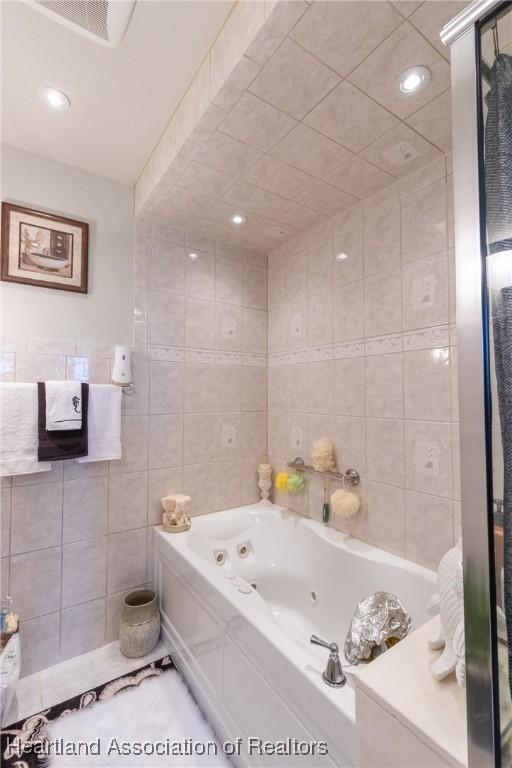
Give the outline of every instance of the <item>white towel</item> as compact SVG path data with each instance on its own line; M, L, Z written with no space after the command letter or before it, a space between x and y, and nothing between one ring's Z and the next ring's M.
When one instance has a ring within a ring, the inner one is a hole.
M77 459L78 463L83 463L121 458L121 387L113 385L90 385L89 390L88 417L88 455Z
M67 381L49 381L45 382L46 399L46 431L60 431L79 430L82 426L82 402L81 382L77 381L65 380Z
M37 457L38 453L38 405L37 384L13 383L0 383L0 476L25 474L48 471L52 468L51 462L39 462Z

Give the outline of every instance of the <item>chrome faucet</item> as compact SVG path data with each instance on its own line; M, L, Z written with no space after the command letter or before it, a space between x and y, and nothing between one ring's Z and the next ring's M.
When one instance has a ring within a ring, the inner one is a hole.
M343 671L339 655L339 646L335 643L329 643L321 639L317 635L312 635L310 639L310 643L329 649L330 652L326 668L322 675L324 682L328 685L334 687L341 687L345 685L346 681L346 677Z

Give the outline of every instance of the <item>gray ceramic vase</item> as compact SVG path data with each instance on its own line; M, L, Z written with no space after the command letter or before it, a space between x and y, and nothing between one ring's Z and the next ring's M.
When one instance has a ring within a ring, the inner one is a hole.
M158 643L160 632L160 614L157 596L154 590L148 589L136 589L124 597L119 630L119 646L122 653L126 656L132 658L141 657L152 651Z

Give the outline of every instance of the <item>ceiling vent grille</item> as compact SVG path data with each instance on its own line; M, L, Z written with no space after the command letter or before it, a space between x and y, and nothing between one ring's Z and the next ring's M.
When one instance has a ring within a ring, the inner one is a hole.
M99 43L112 47L119 45L125 33L131 18L136 0L33 0L30 4L50 18L87 37Z

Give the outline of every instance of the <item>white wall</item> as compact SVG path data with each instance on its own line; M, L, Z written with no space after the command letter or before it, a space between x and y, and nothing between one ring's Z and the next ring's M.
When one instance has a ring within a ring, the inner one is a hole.
M133 265L132 244L133 216L133 187L85 172L80 169L2 144L2 200L60 214L89 223L89 291L87 295L20 284L0 282L1 332L3 336L22 336L102 342L110 344L131 344L133 303L132 290Z

